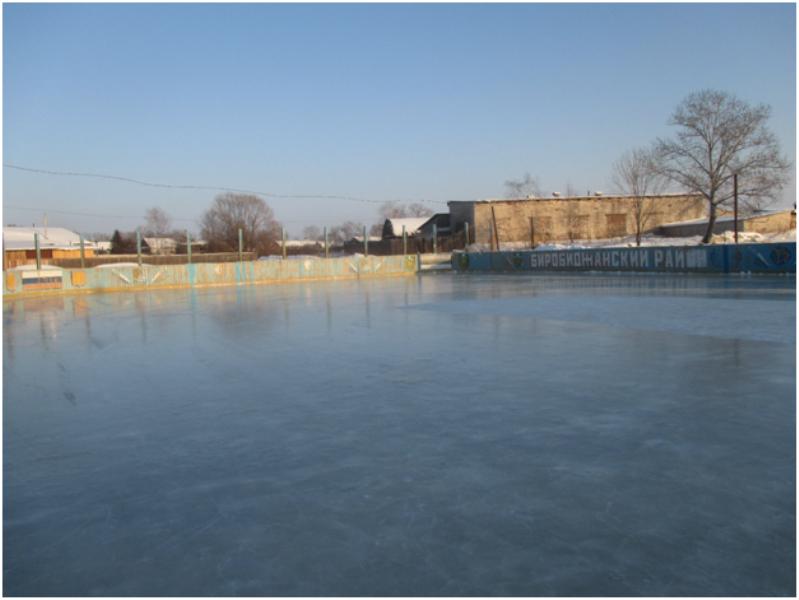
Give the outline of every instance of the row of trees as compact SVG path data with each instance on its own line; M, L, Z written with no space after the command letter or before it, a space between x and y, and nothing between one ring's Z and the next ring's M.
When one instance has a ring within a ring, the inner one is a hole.
M213 252L230 252L238 250L239 233L241 229L244 249L262 255L279 253L282 234L281 224L274 218L273 211L263 199L255 195L228 193L216 196L211 206L200 219L201 236L207 243L207 250ZM184 240L185 232L173 229L171 218L162 208L154 207L147 210L141 232L146 237L170 237L179 241ZM405 204L388 202L381 205L378 211L380 220L369 228L369 235L380 235L386 218L431 216L433 211L419 203ZM346 221L329 229L328 238L332 244L340 244L362 235L364 226L361 222ZM135 253L135 234L125 234L115 231L111 239L113 253ZM309 226L303 230L303 239L322 241L324 236L321 227Z
M656 139L649 146L630 150L620 157L613 166L613 182L618 191L634 198L633 215L636 227L636 242L640 245L641 235L657 207L649 196L671 189L682 192L700 194L707 203L709 219L703 242L709 243L719 209L729 207L734 195L733 182L737 174L739 203L745 211L753 211L764 207L775 201L788 181L791 163L781 154L776 137L766 126L772 110L765 104L751 105L728 93L715 90L703 90L689 95L676 108L667 123L677 129L673 137ZM509 180L505 184L508 195L513 197L542 196L538 179L528 174L518 180ZM567 188L567 196L575 192Z

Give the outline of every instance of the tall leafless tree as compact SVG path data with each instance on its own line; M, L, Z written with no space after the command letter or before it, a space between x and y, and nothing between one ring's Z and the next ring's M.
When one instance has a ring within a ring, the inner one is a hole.
M216 197L211 206L204 214L201 220L202 230L201 234L208 243L209 251L234 251L238 249L238 229L242 230L244 249L262 254L272 253L276 248L276 242L280 237L280 225L274 218L273 212L263 199L254 195L227 193Z
M676 109L668 122L678 128L675 139L658 139L656 145L660 173L686 191L702 194L708 204L708 226L702 242L709 243L719 207L728 205L733 197L733 174L738 174L739 198L744 206L750 209L762 207L775 200L787 181L790 164L781 154L776 137L766 126L771 113L770 107L763 104L752 106L729 93L713 90L704 90L690 94Z
M420 203L403 204L396 202L386 202L379 207L379 216L384 220L394 218L417 217L431 216L434 214L432 210Z
M171 226L171 220L168 214L162 209L158 207L152 207L145 212L145 219L144 232L148 235L158 237L162 237L168 234Z
M632 215L635 227L636 245L640 247L642 234L648 226L656 207L655 200L650 196L659 193L664 189L665 183L658 170L653 151L645 148L638 148L624 153L613 165L613 182L619 192L632 197L633 205Z
M520 180L508 180L504 183L507 198L525 198L529 196L540 197L543 195L539 183L538 178L533 176L528 171Z
M306 226L303 230L302 238L305 240L319 241L323 239L323 234L318 226L313 225L311 226Z
M363 232L363 224L358 222L347 221L339 225L332 227L330 231L330 235L331 243L343 244L357 236L361 236Z

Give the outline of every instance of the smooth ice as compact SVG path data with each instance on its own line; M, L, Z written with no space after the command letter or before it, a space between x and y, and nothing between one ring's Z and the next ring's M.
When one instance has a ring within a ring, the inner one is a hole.
M794 595L795 585L795 279L642 275L509 276L437 274L397 279L20 300L4 304L4 555L5 595Z

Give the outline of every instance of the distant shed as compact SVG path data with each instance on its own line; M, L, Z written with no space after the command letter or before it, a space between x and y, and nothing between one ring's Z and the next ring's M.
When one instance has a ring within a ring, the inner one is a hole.
M3 251L4 259L3 266L4 270L27 264L35 264L36 259L34 234L39 234L39 245L42 264L49 264L53 259L70 258L80 258L80 235L65 228L53 227L3 227ZM85 257L94 257L95 249L94 242L84 241Z

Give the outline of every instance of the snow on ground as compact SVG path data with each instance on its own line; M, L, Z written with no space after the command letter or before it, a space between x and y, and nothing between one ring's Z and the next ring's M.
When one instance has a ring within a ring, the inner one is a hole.
M536 246L535 250L551 250L605 248L636 247L635 235L622 237L594 240L576 240L572 242L563 242L540 244ZM702 236L675 237L667 237L650 234L642 236L641 247L660 246L691 246L700 245ZM739 232L739 242L752 243L796 241L796 230L774 234L761 234L754 232ZM529 250L529 243L523 242L504 242L500 244L500 249L504 251L519 250ZM712 244L719 244L734 243L734 232L725 232L722 234L714 235L711 241ZM491 251L490 244L475 244L468 245L468 252L486 252Z

